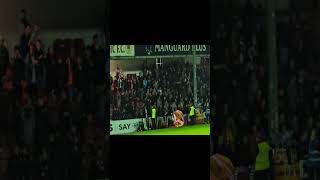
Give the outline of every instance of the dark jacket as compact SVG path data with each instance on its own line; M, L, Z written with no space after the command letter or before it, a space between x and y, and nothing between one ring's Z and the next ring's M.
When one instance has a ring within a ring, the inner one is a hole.
M27 58L27 78L30 83L32 82L33 74L34 72L35 74L35 83L38 83L40 79L41 75L41 71L39 62L38 64L32 64L32 58L34 57L29 55Z
M82 68L77 67L75 68L74 75L75 86L80 90L83 92L87 87L86 87L89 80L88 75L88 71L86 67L84 66L80 67Z
M9 62L9 55L8 51L6 47L2 46L1 48L0 46L0 74L1 76L4 72L6 66Z
M44 57L44 51L43 53L42 49L38 50L36 50L35 55L35 59L39 61L39 77L38 75L39 80L44 80L46 77L46 62L47 62L45 58Z
M29 35L26 35L25 32L22 36L21 34L20 40L20 44L21 54L24 59L27 55L28 49L28 44L31 37L30 33Z
M54 58L55 57L47 56L46 65L47 63L47 74L46 78L47 80L47 84L48 90L51 90L57 87L57 65Z
M57 75L56 73L57 76L56 77L59 89L60 88L66 87L65 86L67 82L67 79L68 75L67 66L63 63L59 64L57 64L56 67L56 71Z
M13 81L17 84L19 84L21 80L25 80L25 67L26 67L24 62L22 58L17 58L16 57L15 62L12 68L13 70Z

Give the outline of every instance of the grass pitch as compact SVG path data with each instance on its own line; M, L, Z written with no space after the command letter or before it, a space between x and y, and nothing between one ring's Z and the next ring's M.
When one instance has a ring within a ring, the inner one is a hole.
M154 130L150 130L146 131L138 132L123 134L124 135L210 135L210 125L208 124L199 124L201 125L196 125L190 126L192 125L182 127L180 128L169 128Z

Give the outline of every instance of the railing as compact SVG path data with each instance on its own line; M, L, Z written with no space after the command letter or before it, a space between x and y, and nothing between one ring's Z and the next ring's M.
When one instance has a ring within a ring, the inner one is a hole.
M279 149L274 149L273 161L270 163L272 164L270 174L273 180L281 180L285 179L296 180L301 179L302 173L303 171L302 160L292 158L293 162L288 162L288 158L287 156L286 149L283 148ZM236 166L235 169L235 180L255 180L254 177L254 164L247 166Z
M235 167L235 180L254 180L254 169L250 166L239 166Z

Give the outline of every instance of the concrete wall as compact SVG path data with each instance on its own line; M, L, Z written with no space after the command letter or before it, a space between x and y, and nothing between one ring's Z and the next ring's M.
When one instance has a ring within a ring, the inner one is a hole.
M75 29L84 28L95 28L100 27L102 30L103 28L105 18L106 0L89 0L91 1L83 0L0 0L0 32L13 32L17 31L18 25L19 15L19 11L23 8L27 9L30 13L31 18L32 22L38 24L41 28L46 29L77 28Z
M55 39L59 38L62 39L68 38L72 39L81 38L83 39L86 45L91 44L93 35L96 33L100 34L100 38L103 42L105 40L103 36L103 34L102 30L98 29L78 29L70 30L72 29L68 30L61 30L41 31L39 34L41 40L42 40L44 47L45 51L49 46L52 46ZM20 35L16 32L9 32L7 33L1 33L4 35L6 44L8 48L10 54L13 54L14 48L14 46L19 44L20 39Z
M320 12L318 12L315 16L315 21L314 19L315 25L314 23L315 27L315 33L314 35L315 39L314 37L316 44L318 44L319 44L320 40ZM317 48L318 46L318 49L317 54L319 58L320 56L320 46L318 45Z
M141 71L143 63L145 62L148 64L155 64L157 60L153 59L140 59L116 60L112 60L111 58L110 65L110 74L114 76L115 74L116 69L117 65L119 65L122 71L126 73L132 74L134 73L138 74ZM163 58L162 61L164 63L168 61L183 61L192 63L193 61L192 57L188 57L186 58ZM196 63L199 64L200 62L200 58L196 58Z

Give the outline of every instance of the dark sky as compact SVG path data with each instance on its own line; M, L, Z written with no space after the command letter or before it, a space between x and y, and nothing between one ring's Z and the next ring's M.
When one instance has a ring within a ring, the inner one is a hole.
M18 26L18 21L19 13L20 9L24 8L28 10L30 14L32 22L39 24L42 29L61 29L84 28L95 28L99 27L103 28L105 12L105 8L106 0L0 0L0 32L3 31L7 32L10 31L16 31Z

